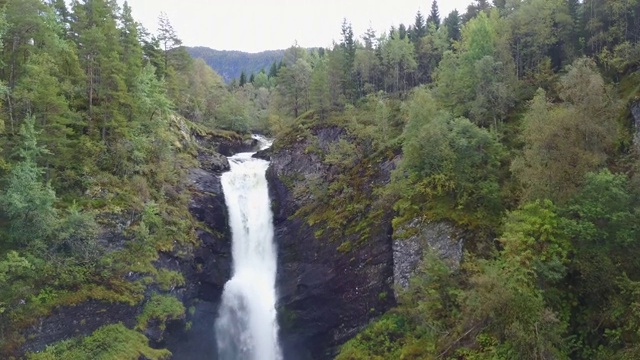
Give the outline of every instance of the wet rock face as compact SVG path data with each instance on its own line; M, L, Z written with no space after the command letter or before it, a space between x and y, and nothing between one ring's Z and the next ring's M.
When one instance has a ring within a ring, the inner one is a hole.
M189 293L181 298L188 310L187 319L190 323L191 330L185 331L184 322L168 326L163 345L173 352L173 360L204 359L217 359L217 350L213 323L217 316L217 312L224 286L230 277L232 265L231 235L228 225L227 209L219 174L222 170L204 165L199 168L191 169L188 178L192 191L189 209L193 217L205 225L195 230L200 243L192 251L188 259L176 264L184 275ZM224 157L227 168L228 163Z
M443 260L451 269L458 269L461 263L463 255L464 236L462 232L451 224L447 222L436 222L424 223L419 220L415 220L399 228L394 235L393 246L394 272L394 280L395 290L408 287L410 279L422 262L424 255L428 252Z
M207 149L211 152L215 152L224 156L231 156L238 153L257 151L259 147L259 143L256 139L250 138L243 138L239 136L228 136L228 137L212 135L206 135L204 136L196 136L196 141L200 146L202 148Z
M110 303L91 300L80 304L76 306L69 306L58 308L50 315L29 328L25 332L29 339L21 349L20 353L31 352L38 352L44 350L46 346L57 341L80 335L88 334L107 324L122 322L125 325L131 328L136 325L136 318L139 308L130 306L123 303Z
M640 147L640 100L632 105L631 106L631 112L633 119L634 123L635 131L633 142L636 147Z
M288 148L275 150L271 154L271 165L267 172L274 213L275 237L278 250L278 265L277 288L279 296L278 309L281 332L280 338L286 360L323 359L332 359L338 346L352 337L372 320L394 305L393 286L393 265L391 213L372 229L370 239L348 251L338 251L339 244L324 237L317 238L316 233L323 225L309 226L305 219L293 216L300 207L310 200L307 195L294 194L291 190L291 182L304 182L312 179L332 177L331 169L322 163L315 153L304 151L309 144L304 140ZM317 140L316 146L325 151L331 143L335 142L345 135L342 129L331 127L317 130L314 135Z

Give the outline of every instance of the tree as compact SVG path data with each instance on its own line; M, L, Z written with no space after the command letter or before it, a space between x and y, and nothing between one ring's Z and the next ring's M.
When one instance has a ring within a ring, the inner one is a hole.
M469 114L475 123L485 127L492 126L496 130L511 108L515 105L516 99L513 91L515 79L512 75L512 72L501 62L495 61L493 57L487 56L475 62L475 71L476 91L475 98L469 105Z
M376 45L376 39L377 39L375 31L373 28L369 27L366 31L364 35L362 36L363 42L364 40L365 49L369 50L373 50Z
M269 89L271 86L271 82L267 74L266 73L261 71L255 77L254 81L254 85L257 89L264 88Z
M312 68L306 60L306 51L296 45L286 50L284 58L286 65L279 71L278 78L278 86L277 88L283 102L283 107L297 119L301 111L307 111L310 105L309 92L309 88Z
M318 112L322 121L327 117L327 113L330 109L331 105L331 97L329 83L329 79L327 62L325 59L321 59L313 69L310 82L310 95L312 108Z
M10 223L8 237L15 245L41 250L49 236L53 233L57 220L57 212L54 206L56 199L55 193L48 183L42 181L43 169L37 166L36 160L40 156L48 153L45 149L37 144L33 118L27 118L20 127L21 144L17 151L19 162L14 165L10 171L5 189L0 195L0 201L4 215Z
M182 45L182 41L178 37L171 23L166 14L167 13L162 12L159 17L158 30L158 39L161 45L164 52L164 66L166 70L169 66L169 51L173 49Z
M441 21L438 7L437 0L433 0L430 13L426 21L427 27L431 26L435 26L436 30L440 27Z
M433 81L433 75L437 68L442 58L444 53L449 47L449 43L446 32L436 30L435 26L430 26L427 35L421 38L416 44L416 56L418 64L417 70L415 78L417 83L429 83Z
M401 23L398 28L398 35L401 40L404 40L407 36L407 29L405 25Z
M497 127L514 103L515 99L514 95L517 82L510 56L504 56L501 50L504 46L503 39L499 37L498 30L502 28L503 20L497 18L495 12L489 17L485 13L481 13L469 22L463 28L461 41L456 45L458 52L446 51L436 73L436 93L439 99L458 116L469 117L473 122L482 126L492 126Z
M566 1L533 0L520 3L518 8L507 16L507 25L510 29L511 52L515 62L518 78L528 76L538 70L547 58L551 59L554 67L558 68L565 65L572 53L570 37L573 30L572 20L568 12ZM567 51L564 54L560 51L553 52L560 42Z
M408 38L400 39L399 33L394 33L390 38L381 42L381 47L382 63L387 69L387 77L386 81L388 90L397 92L406 91L408 86L407 82L412 72L416 70L417 66L415 58L415 48Z
M247 83L247 79L246 75L244 71L242 71L239 80L239 86L243 86Z
M422 37L426 35L427 31L427 28L424 17L420 11L419 10L416 14L412 35L412 40L415 42L422 38Z
M407 220L423 214L432 219L449 218L470 227L489 226L499 218L502 210L501 198L497 176L500 160L503 155L503 148L494 136L486 130L479 128L464 118L454 118L450 112L440 109L430 93L426 90L418 88L413 94L405 109L409 120L404 132L403 152L404 156L396 175L402 199L395 205L402 219Z
M523 186L523 198L527 200L549 198L558 203L567 201L582 183L585 174L596 169L603 164L614 143L618 130L615 115L619 105L613 98L611 91L597 72L594 63L590 60L584 58L575 61L561 81L560 96L565 102L557 105L548 102L545 91L539 90L532 101L524 119L523 138L525 145L523 152L512 164L512 170Z
M274 61L271 66L269 71L268 76L270 79L273 78L274 78L277 76L277 72L278 70L276 62Z
M121 27L120 27L122 47L122 61L126 72L124 78L126 84L128 88L132 88L135 85L132 83L135 78L142 70L143 52L140 42L139 25L133 18L132 14L132 10L127 1L125 1L123 5L122 12L120 17Z
M356 45L353 31L351 23L347 22L346 17L343 21L341 28L341 41L339 45L340 52L343 58L342 63L342 94L348 99L355 100L357 90L353 75L356 51Z
M454 41L459 41L461 37L460 22L460 16L457 10L454 10L446 17L443 24L447 30L447 34L449 41L453 42Z
M79 49L79 57L86 74L85 91L87 95L88 120L86 132L94 136L99 133L101 139L105 142L110 135L116 136L116 132L123 131L125 119L123 115L122 106L126 99L126 85L123 78L125 70L121 62L123 51L120 40L120 33L117 29L115 5L104 0L89 0L83 4L75 2L73 12L75 19L72 29L76 43Z

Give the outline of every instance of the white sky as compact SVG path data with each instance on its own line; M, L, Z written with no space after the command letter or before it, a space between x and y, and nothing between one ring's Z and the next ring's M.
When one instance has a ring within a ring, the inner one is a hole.
M258 52L264 50L289 48L296 40L301 47L330 47L333 40L339 41L343 17L352 23L354 34L359 38L371 24L378 34L402 23L407 25L413 24L416 12L420 10L426 18L430 12L431 0L128 0L136 20L140 22L149 30L155 33L157 26L157 19L161 11L166 12L179 37L188 46L204 46L221 50L240 50L250 52ZM441 20L455 8L462 14L473 0L438 0ZM121 5L125 0L118 0Z

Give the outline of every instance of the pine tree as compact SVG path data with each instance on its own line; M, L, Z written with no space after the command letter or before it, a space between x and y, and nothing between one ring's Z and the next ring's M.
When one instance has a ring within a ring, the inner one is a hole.
M366 30L366 31L364 35L362 36L363 42L364 40L365 49L369 50L373 50L375 45L376 38L376 34L374 29L370 27Z
M426 24L427 22L427 27L433 26L437 29L438 29L441 23L437 1L438 0L433 0L431 7L431 11L427 19Z
M98 128L101 140L106 141L109 136L125 130L122 125L125 119L122 113L122 106L125 100L126 92L126 87L123 77L125 70L121 61L123 54L123 49L120 42L120 33L117 28L115 4L109 3L104 0L88 0L84 3L75 2L73 11L75 19L72 29L86 75L87 112L88 117L87 132L91 135L95 135Z
M158 39L164 52L164 65L166 70L169 66L169 51L173 49L182 45L182 41L178 37L166 14L167 13L162 12L159 18Z
M269 71L268 76L269 79L274 78L277 76L278 68L276 62L274 61L271 66Z
M141 71L142 67L143 51L139 39L139 24L133 19L132 10L127 1L123 3L122 13L120 17L121 21L120 36L123 50L122 55L122 62L126 71L125 76L125 80L128 88L132 88L134 79Z
M341 29L341 37L340 48L344 59L343 64L342 90L344 95L349 99L353 99L355 95L355 83L353 80L354 63L355 63L356 46L353 31L351 24L347 22L346 17L343 21Z
M135 79L142 70L143 62L143 50L139 40L138 23L132 18L131 8L125 0L123 7L121 17L120 38L122 49L121 61L124 66L124 79L127 89L132 89L135 85ZM132 121L134 116L133 109L134 108L133 99L128 95L125 100L128 108L128 120Z
M399 37L402 41L403 40L407 37L407 29L405 25L401 23L399 26L398 31Z
M416 42L424 36L426 35L427 31L425 20L421 12L419 11L418 11L415 18L415 22L413 28L413 32L412 39L415 43Z
M244 70L241 73L239 80L239 85L240 87L244 86L247 82L247 78L245 73Z
M443 24L447 31L447 36L450 41L458 41L461 37L461 33L460 16L457 10L453 10L445 19Z
M56 14L59 18L60 23L62 24L66 32L70 26L70 22L71 18L70 12L66 4L65 0L53 0L51 5L55 11Z

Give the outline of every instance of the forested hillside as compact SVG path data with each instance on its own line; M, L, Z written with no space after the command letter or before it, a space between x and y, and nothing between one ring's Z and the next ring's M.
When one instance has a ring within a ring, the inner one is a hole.
M201 59L192 60L166 17L161 17L159 33L151 35L131 17L131 8L111 0L75 0L69 7L64 0L0 0L0 83L0 358L59 359L167 359L171 354L146 337L149 326L165 330L167 321L185 317L188 312L172 291L185 285L182 274L158 265L162 254L180 258L196 247L195 222L188 210L187 170L196 165L197 145L190 141L192 134L234 137L252 131L273 134L275 153L303 143L305 154L311 154L332 176L281 179L304 205L294 216L323 229L313 235L332 241L345 256L371 239L386 205L392 209L394 236L402 240L402 229L412 223L447 222L467 233L463 263L456 268L429 253L408 286L393 301L383 292L378 298L398 305L343 346L336 359L640 359L640 200L637 131L632 114L640 102L640 0L478 0L463 13L439 14L435 1L429 14L417 14L413 23L390 28L386 33L355 35L346 19L334 48L309 50L294 46L285 51L282 62L228 84ZM51 344L44 352L29 353L30 332L59 309L93 301L143 307L131 327L106 321L97 331ZM327 148L320 146L319 128L341 137ZM396 164L389 181L377 175L379 164Z
M640 290L638 152L631 109L638 105L640 83L637 71L640 59L640 3L636 1L604 1L525 0L519 1L477 1L464 12L441 16L435 4L427 16L418 13L413 24L402 24L381 35L370 30L358 37L345 20L340 41L333 48L309 52L296 47L288 48L271 93L270 123L283 159L303 139L308 145L305 151L317 157L330 171L330 175L304 179L284 179L297 199L309 200L296 214L317 230L317 236L341 243L339 250L347 254L367 242L385 204L394 204L394 236L402 238L401 229L434 221L451 223L466 232L464 260L459 268L448 266L431 253L405 290L399 292L398 305L344 346L336 359L635 359L640 357L638 295ZM378 165L398 160L390 183L380 185L372 177ZM317 129L338 127L347 133L327 149L327 138Z
M284 54L284 50L272 50L255 53L249 53L238 51L234 51L216 50L204 47L192 47L186 49L192 57L202 59L223 78L225 82L229 83L233 80L239 80L243 73L245 77L245 82L253 75L257 74L261 71L268 72L273 64L278 64L282 59Z
M191 133L230 135L219 129L243 130L260 127L244 90L229 91L220 77L201 60L193 60L184 49L166 17L161 18L159 34L149 34L131 17L131 8L125 3L121 9L115 1L99 0L73 1L69 7L63 0L0 0L0 83L2 102L0 115L0 358L7 359L23 353L22 347L46 317L66 307L83 304L121 304L144 307L134 330L117 323L102 328L89 338L63 342L43 353L27 357L35 359L154 359L167 358L169 351L151 349L142 331L154 325L163 329L166 319L184 318L185 308L169 291L185 283L181 274L158 265L160 252L178 258L188 255L196 240L194 232L195 221L188 212L185 171L195 164L195 144L189 140ZM78 320L93 325L97 318L107 326L117 314L108 314L107 320L98 312ZM67 326L61 322L56 329Z

